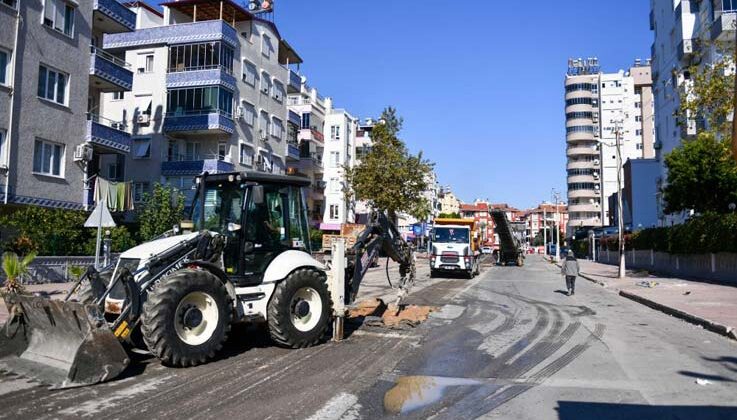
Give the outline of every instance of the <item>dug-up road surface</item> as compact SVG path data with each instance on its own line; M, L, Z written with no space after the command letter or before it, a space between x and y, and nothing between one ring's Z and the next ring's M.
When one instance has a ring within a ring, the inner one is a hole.
M16 419L47 418L214 418L257 419L363 419L395 417L451 419L491 418L512 419L725 419L737 417L737 343L622 298L594 284L579 279L576 295L569 297L560 292L564 285L556 267L530 256L525 267L486 267L477 279L428 278L426 262L421 262L420 279L408 302L439 307L428 321L414 328L389 329L363 324L351 325L348 338L340 343L329 342L302 351L276 348L262 329L235 328L222 356L213 363L188 369L167 369L149 356L139 354L124 376L112 382L84 388L52 391L12 375L0 378L1 418ZM376 273L363 295L378 296L388 293Z

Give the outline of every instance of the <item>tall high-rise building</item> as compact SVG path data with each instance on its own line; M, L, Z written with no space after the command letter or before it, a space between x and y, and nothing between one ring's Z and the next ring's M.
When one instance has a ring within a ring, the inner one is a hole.
M660 225L668 225L685 220L686 214L664 215L661 189L667 185L668 176L663 157L680 145L684 139L693 138L707 123L694 119L680 120L677 114L680 107L680 93L691 84L690 66L695 65L703 67L721 59L724 52L730 52L734 49L735 25L737 18L737 0L711 0L707 1L687 0L651 0L650 29L654 31L655 38L651 49L655 100L656 150L656 158L660 165L660 176L657 181L658 201L658 217Z
M565 84L566 140L568 199L570 218L569 229L578 229L603 226L609 219L609 213L617 210L609 207L608 198L618 190L617 176L628 159L648 158L654 156L654 137L652 87L649 62L642 63L638 59L628 71L621 70L615 73L602 73L598 60L594 59L570 59ZM621 149L621 160L617 156L617 138Z

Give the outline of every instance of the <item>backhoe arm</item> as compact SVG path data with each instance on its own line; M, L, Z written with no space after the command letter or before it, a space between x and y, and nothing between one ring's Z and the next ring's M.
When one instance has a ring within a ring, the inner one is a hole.
M361 283L368 269L378 256L381 249L387 257L399 264L400 279L398 285L397 306L408 293L415 280L415 260L413 246L404 240L396 227L387 217L384 213L376 212L371 215L370 220L365 230L360 233L354 246L347 252L348 260L346 271L346 304L352 304L355 300Z

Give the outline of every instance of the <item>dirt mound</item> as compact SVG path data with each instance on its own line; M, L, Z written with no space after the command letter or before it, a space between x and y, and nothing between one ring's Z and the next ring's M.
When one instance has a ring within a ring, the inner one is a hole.
M348 311L348 319L364 318L364 323L368 325L375 326L395 327L402 326L416 326L427 319L430 313L439 309L431 306L409 305L402 305L397 311L397 306L393 304L388 305L380 299L370 299L358 303L355 308Z

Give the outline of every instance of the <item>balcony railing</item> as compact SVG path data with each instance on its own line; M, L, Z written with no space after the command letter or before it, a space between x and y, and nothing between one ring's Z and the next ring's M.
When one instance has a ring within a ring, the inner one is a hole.
M116 0L93 0L93 11L105 16L94 22L95 27L100 22L105 23L104 32L111 33L134 31L136 24L136 14L132 11Z
M162 176L178 176L197 175L204 172L213 173L233 172L235 168L233 164L219 159L201 159L203 160L177 161L166 161L161 163L161 168Z
M204 21L140 29L130 33L105 34L103 38L103 49L123 49L173 43L181 44L197 42L222 41L234 48L239 48L238 34L232 26L221 20Z
M181 132L186 131L195 132L199 131L204 132L219 132L229 134L234 133L234 122L231 114L218 110L189 110L187 111L179 111L169 112L165 115L163 128L165 132Z
M712 41L718 41L722 42L729 41L733 41L735 28L735 24L737 20L737 10L733 10L724 10L719 12L715 12L715 20L712 24L711 31L711 37Z
M236 91L236 79L226 67L222 66L201 66L202 69L168 72L166 76L166 84L167 88L180 88L202 86L220 85L232 91Z
M293 143L288 143L287 147L288 149L288 157L292 158L297 160L300 159L300 150L299 146Z
M108 53L100 49L90 45L90 75L94 78L93 82L100 88L107 91L116 90L130 91L132 89L133 75L131 70L132 66L123 60Z
M115 152L130 153L131 136L125 123L108 119L92 113L87 113L87 125L86 140L90 143Z

